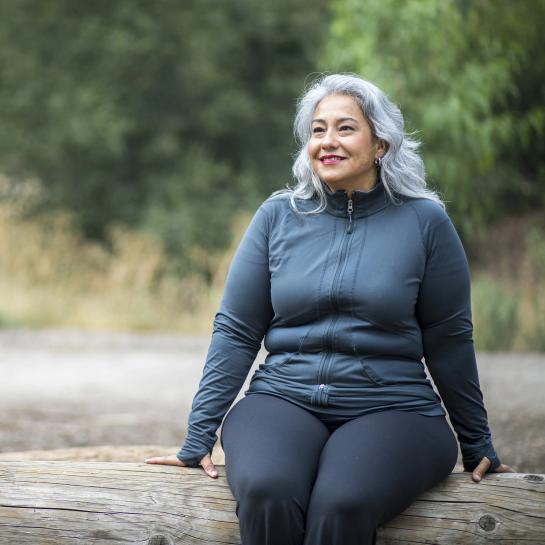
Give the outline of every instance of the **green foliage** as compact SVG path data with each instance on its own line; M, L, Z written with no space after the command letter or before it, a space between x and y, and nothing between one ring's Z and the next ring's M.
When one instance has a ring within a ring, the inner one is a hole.
M472 282L472 308L475 322L474 335L476 350L493 351L507 351L513 349L515 341L519 332L518 309L520 297L518 293L513 295L499 283L490 278L479 278Z
M0 330L3 329L13 328L21 325L15 320L3 313L0 313Z
M524 333L523 340L524 345L528 350L540 352L545 352L545 290L541 288L541 291L536 291L532 300L531 301L531 307L533 315L532 327Z
M107 225L114 221L152 230L167 240L170 250L182 260L193 245L213 250L226 246L229 238L229 225L237 209L254 208L260 200L289 181L292 145L291 126L295 99L314 64L324 24L323 0L280 0L270 4L251 0L159 0L152 2L125 0L84 3L71 0L22 0L0 4L0 171L21 178L28 176L39 178L45 186L43 205L68 207L88 235L103 237Z
M524 341L526 346L533 350L545 352L545 285L544 281L545 277L545 226L543 222L545 218L542 218L542 225L533 225L528 231L526 235L526 240L527 250L531 266L531 278L532 286L527 286L531 291L531 298L530 313L533 315L532 326L529 330L525 332Z
M417 135L423 142L423 153L431 185L440 191L464 237L468 239L474 226L499 218L506 213L545 204L545 165L542 158L545 144L545 58L541 53L545 45L542 23L545 18L545 0L484 0L471 2L464 0L333 0L334 16L322 61L323 68L331 72L353 71L378 84L400 107L411 129L418 129Z
M528 232L526 236L526 240L529 256L533 266L537 280L545 278L545 228L535 225L533 225Z

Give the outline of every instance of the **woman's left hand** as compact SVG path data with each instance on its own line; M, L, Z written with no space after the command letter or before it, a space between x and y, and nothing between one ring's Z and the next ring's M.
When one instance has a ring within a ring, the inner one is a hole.
M487 457L483 457L481 461L473 471L471 477L474 482L478 482L482 480L485 476L487 471L491 464L491 460ZM491 473L513 472L517 472L514 469L507 465L502 463Z

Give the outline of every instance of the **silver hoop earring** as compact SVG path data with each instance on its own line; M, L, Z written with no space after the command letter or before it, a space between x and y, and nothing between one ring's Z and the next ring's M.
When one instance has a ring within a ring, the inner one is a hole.
M380 156L374 159L374 163L377 167L381 167L382 159L382 157Z

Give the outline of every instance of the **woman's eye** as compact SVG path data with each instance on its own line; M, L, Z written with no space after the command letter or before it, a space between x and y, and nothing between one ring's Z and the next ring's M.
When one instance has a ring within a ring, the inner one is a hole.
M312 130L313 134L314 133L322 132L323 130L323 128L321 127L314 127Z
M353 127L349 126L348 126L344 125L346 126L342 126L341 125L340 130L353 130Z

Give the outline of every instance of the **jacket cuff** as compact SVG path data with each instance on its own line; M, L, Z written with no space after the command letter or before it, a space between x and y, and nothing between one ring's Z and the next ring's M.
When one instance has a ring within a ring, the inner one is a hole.
M463 455L463 463L464 471L472 472L478 465L485 456L492 462L486 473L492 472L500 466L501 462L491 442L484 448L482 448L477 451L469 451L462 449Z
M205 455L210 453L208 451L194 456L188 455L184 453L183 449L176 454L177 458L181 461L188 467L197 468L195 467L200 467L200 461Z

